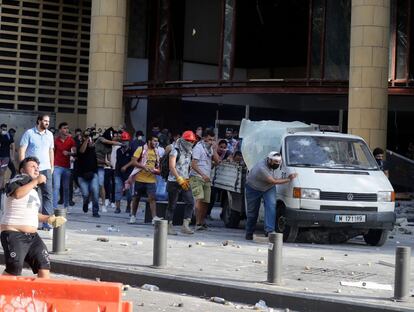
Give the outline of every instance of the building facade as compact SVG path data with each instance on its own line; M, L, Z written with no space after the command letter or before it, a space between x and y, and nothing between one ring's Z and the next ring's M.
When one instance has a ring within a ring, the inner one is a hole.
M101 128L126 124L129 129L146 130L155 124L176 131L200 126L236 127L241 118L260 119L297 120L331 126L340 131L362 135L372 148L379 146L397 150L405 149L413 133L410 126L414 113L414 17L414 3L410 0L294 0L290 1L210 0L1 0L0 31L0 110L43 111L56 113L56 121L68 121L75 127L97 126Z

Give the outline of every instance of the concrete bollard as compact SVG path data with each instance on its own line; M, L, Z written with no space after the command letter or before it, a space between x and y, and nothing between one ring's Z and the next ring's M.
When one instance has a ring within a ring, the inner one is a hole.
M52 252L56 254L58 254L66 251L65 242L65 240L66 224L64 224L57 228L53 228L53 239ZM55 216L62 216L66 218L67 213L67 209L63 208L56 208L54 211Z
M400 301L405 301L409 295L409 286L410 272L411 252L411 248L409 247L400 246L396 248L395 269L394 297L395 300Z
M167 244L168 224L168 220L155 220L154 230L153 253L153 268L162 268L166 266L167 262Z
M283 233L269 233L269 238L268 259L268 263L267 282L271 284L281 285L282 279L282 255L283 237Z

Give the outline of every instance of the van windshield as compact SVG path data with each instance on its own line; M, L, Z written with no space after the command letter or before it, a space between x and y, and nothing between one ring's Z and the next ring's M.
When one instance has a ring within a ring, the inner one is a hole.
M288 136L286 139L286 161L288 166L309 167L318 167L334 169L348 169L371 170L379 170L377 163L366 144L361 140L344 138L321 136Z

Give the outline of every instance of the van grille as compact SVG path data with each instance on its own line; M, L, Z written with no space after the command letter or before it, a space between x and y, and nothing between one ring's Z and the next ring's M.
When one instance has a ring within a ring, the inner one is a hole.
M377 194L373 193L358 193L336 192L320 192L320 198L321 200L342 201L355 201L372 202L376 202L377 200Z

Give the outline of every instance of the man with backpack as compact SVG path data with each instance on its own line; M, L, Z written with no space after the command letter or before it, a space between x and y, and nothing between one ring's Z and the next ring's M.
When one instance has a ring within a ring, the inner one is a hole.
M173 227L173 217L177 204L178 198L180 194L184 203L184 212L183 225L180 231L185 234L194 234L194 233L189 226L192 217L194 205L194 201L191 189L189 183L189 175L192 151L192 147L196 140L196 136L192 131L188 130L183 133L182 137L172 144L171 151L162 159L161 170L161 175L167 179L168 205L165 218L168 220L168 235L177 235L177 233ZM167 166L166 161L168 161L168 170L166 170Z
M162 219L156 215L156 200L155 196L156 192L156 175L159 174L159 168L160 158L156 146L158 142L158 137L153 136L148 139L148 143L141 147L138 147L133 156L131 163L135 168L131 175L135 177L134 181L134 191L135 191L131 209L131 215L129 223L132 224L136 222L136 215L139 203L141 197L146 195L148 199L153 221ZM124 168L125 170L128 166L127 164Z

